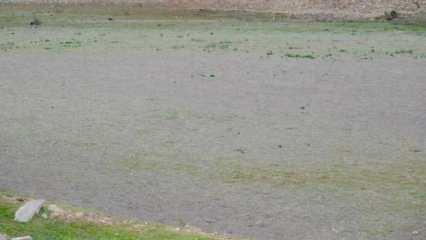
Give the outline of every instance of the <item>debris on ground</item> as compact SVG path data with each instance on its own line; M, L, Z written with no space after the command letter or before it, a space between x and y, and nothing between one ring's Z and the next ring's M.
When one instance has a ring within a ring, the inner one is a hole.
M22 237L18 237L10 238L10 240L32 240L32 237L30 236L20 236ZM7 236L0 233L0 240L8 240L9 238Z
M32 237L30 236L21 236L23 237L18 237L12 238L9 240L32 240Z

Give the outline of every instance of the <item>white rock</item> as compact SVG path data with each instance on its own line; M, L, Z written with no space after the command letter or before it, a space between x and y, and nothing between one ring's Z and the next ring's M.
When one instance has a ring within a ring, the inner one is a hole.
M22 237L17 237L10 239L13 240L32 240L32 237L30 236L24 236Z
M50 216L54 217L61 216L63 213L64 215L64 210L56 205L52 204L48 205L47 209L49 213Z
M35 214L37 214L45 201L40 199L38 200L32 200L26 203L17 210L15 214L15 221L22 222L26 222L30 221Z
M0 233L0 240L7 240L7 237L4 235Z
M47 210L51 212L62 212L63 210L59 207L58 206L53 204L49 204L47 207Z
M75 212L75 217L78 218L83 218L84 217L84 213L82 212L77 212L76 214Z

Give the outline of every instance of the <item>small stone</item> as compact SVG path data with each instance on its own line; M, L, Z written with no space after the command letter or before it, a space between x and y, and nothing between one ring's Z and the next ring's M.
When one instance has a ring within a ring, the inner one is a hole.
M51 204L49 205L48 205L47 209L49 213L52 217L56 217L64 214L64 210L57 206L58 205Z
M398 12L397 12L394 10L393 10L389 12L385 12L385 16L386 20L390 21L391 20L398 18L399 16Z
M259 227L263 227L262 228L266 226L266 224L262 221L256 221L255 224L255 226Z
M78 213L75 213L75 217L78 218L83 218L84 217L84 213L80 212L76 212Z
M20 222L27 222L31 220L36 213L37 215L45 201L45 200L40 199L38 200L32 200L27 202L16 211L15 216L15 221Z
M13 240L32 240L32 237L30 236L23 236L21 237L17 237L10 239Z

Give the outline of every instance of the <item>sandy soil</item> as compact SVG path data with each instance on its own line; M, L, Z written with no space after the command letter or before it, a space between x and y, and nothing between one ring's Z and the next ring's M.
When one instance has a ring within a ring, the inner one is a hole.
M232 27L222 23L204 23L200 25L180 25L158 30L151 28L128 27L118 28L50 27L35 29L19 26L6 26L1 29L4 50L0 55L0 188L89 208L99 209L111 214L180 226L188 224L209 232L259 239L422 239L426 236L426 81L426 61L423 55L425 32L383 31L342 31L333 27L315 32L293 31L261 31L265 28L252 23L233 23ZM174 37L161 41L160 33ZM284 55L295 50L303 55ZM298 43L304 46L295 49L291 47Z

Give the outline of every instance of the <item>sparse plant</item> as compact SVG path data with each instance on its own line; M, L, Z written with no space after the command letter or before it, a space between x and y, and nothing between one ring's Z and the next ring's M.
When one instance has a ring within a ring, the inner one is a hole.
M39 21L39 19L35 17L34 19L33 17L33 19L30 23L31 26L40 26L42 23L40 19Z
M289 53L284 55L289 58L302 58L311 59L315 59L315 57L311 54L293 54Z

